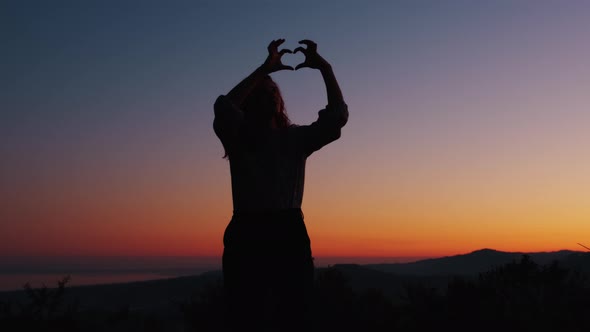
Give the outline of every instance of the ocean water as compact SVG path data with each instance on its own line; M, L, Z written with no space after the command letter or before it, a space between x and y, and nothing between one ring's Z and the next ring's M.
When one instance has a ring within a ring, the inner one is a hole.
M198 275L202 273L221 269L221 257L216 257L0 257L0 291L21 290L27 282L33 287L57 287L57 283L65 277L70 276L67 286L75 286L118 283L163 279L183 276ZM323 267L336 264L362 264L385 263L399 263L419 260L422 257L316 257L314 263L316 267Z
M67 284L69 286L77 286L101 284L122 283L129 282L171 278L177 276L171 275L165 275L154 273L88 273L66 274L45 274L41 273L35 274L24 274L17 273L13 274L8 274L0 275L0 291L4 291L19 290L23 289L27 282L31 287L36 288L46 286L52 288L58 286L58 281L62 280L67 274L70 278Z
M193 275L198 275L204 272L221 269L221 258L217 257L0 257L0 291L18 290L23 288L26 283L35 288L44 286L51 287L57 287L58 281L69 275L68 286L74 286L117 283L162 279Z

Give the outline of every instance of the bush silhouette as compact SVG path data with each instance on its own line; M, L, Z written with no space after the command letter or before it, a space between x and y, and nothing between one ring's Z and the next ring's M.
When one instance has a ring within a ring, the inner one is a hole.
M535 263L527 256L523 256L520 260L496 267L475 277L457 277L449 281L445 288L434 288L417 279L406 283L401 293L396 296L385 296L381 289L367 287L363 289L353 288L345 272L337 267L317 269L313 301L311 309L311 331L365 331L370 332L403 331L590 331L590 282L586 275L576 270L554 263L542 266ZM177 303L179 316L172 321L167 321L155 314L139 313L126 309L114 310L110 308L120 308L120 303L114 303L100 312L80 308L74 300L68 298L66 285L69 279L64 278L55 289L25 287L26 299L23 303L14 301L0 303L0 330L9 331L222 331L225 317L224 293L221 280L211 283Z
M219 280L214 283L210 283L197 293L191 294L190 298L179 303L179 307L184 319L184 324L189 331L219 331L224 329L224 323L225 301L222 281Z
M457 330L467 330L476 325L483 331L526 331L530 330L541 331L584 331L590 329L590 320L586 317L590 310L590 293L586 277L579 272L563 268L556 262L546 266L539 266L526 255L518 262L513 262L493 269L480 275L476 281L457 279L449 283L445 300L447 317L449 324L454 321L456 326L448 326Z
M25 284L24 289L26 293L28 301L24 303L1 303L0 318L1 326L7 328L7 331L78 331L77 322L75 318L78 313L78 309L75 303L68 303L65 301L66 285L71 278L68 276L57 282L57 288L51 289L44 285L40 288L32 288L29 283Z

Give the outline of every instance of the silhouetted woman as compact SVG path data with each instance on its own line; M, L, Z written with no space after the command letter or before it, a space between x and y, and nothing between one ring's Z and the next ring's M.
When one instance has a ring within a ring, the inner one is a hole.
M310 244L301 209L306 159L315 151L340 137L342 127L346 124L348 117L347 107L330 64L317 53L317 45L309 40L299 41L308 48L298 47L295 52L302 52L306 59L294 69L307 67L320 70L326 86L328 101L326 108L320 111L318 120L311 124L302 126L292 125L285 111L285 106L278 87L268 74L282 70L294 70L280 61L284 53L294 53L286 49L278 50L284 39L271 41L268 47L268 56L265 62L224 96L219 96L214 105L215 114L214 129L222 143L230 164L233 205L233 216L224 234L223 272L229 312L226 322L232 330L249 331L260 331L268 328L278 331L306 329L305 318L310 292L313 285L313 261Z

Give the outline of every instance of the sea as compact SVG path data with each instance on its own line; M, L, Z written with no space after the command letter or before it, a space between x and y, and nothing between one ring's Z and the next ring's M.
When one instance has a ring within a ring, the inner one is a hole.
M221 257L165 256L115 257L70 257L0 257L0 291L6 291L21 290L27 285L34 288L46 287L51 288L57 287L58 283L68 277L67 286L76 286L121 283L172 278L184 276L198 275L205 272L221 270ZM324 267L337 264L366 264L389 263L402 263L420 260L428 257L315 257L314 263L316 267Z

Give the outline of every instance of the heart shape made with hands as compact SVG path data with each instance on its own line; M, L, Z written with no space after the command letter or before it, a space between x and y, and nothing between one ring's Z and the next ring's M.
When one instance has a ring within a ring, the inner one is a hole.
M283 63L286 65L290 66L296 70L295 68L305 62L305 57L304 53L291 51L287 53L285 57L282 58Z
M305 67L319 69L319 67L325 63L325 61L317 52L317 45L315 42L306 39L299 41L299 44L306 45L306 48L300 46L292 50L284 48L279 51L278 47L284 43L285 39L278 39L271 42L268 47L269 56L266 62L271 68L271 72L283 70L297 70ZM294 68L283 63L282 60L283 55L288 53L293 55L299 53L299 52L303 54L305 58Z

